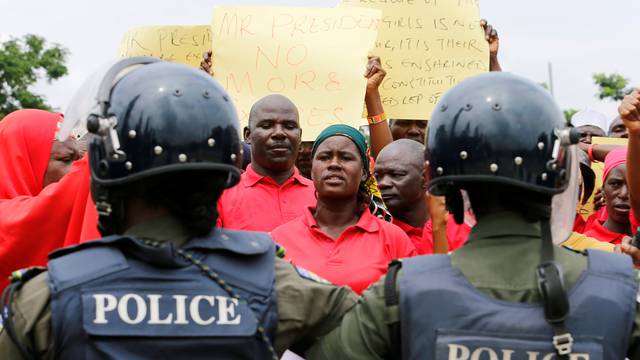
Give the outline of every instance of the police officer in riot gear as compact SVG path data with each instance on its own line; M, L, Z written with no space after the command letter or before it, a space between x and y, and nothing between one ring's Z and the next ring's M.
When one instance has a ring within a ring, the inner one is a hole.
M3 297L2 326L0 330L0 359L41 358L87 359L104 358L276 359L287 348L303 353L315 338L329 331L356 301L351 291L308 279L313 276L275 257L275 245L267 234L215 229L216 202L222 191L238 182L239 172L235 164L241 158L238 119L229 97L217 82L199 70L150 58L132 58L118 61L100 72L84 86L72 102L59 136L64 136L79 123L88 129L92 193L99 215L99 230L107 237L52 253L47 270L31 269L9 287Z
M455 360L482 359L609 359L640 358L640 318L636 312L637 277L628 256L597 251L577 253L556 246L568 237L575 212L578 163L575 154L576 133L566 129L562 114L553 100L540 86L512 74L490 73L464 80L443 97L430 119L425 156L428 170L426 175L431 193L446 196L449 207L458 221L462 220L461 189L468 192L477 221L464 247L451 254L416 257L393 264L385 277L363 294L362 301L345 315L341 324L312 348L309 359L381 359L385 358Z

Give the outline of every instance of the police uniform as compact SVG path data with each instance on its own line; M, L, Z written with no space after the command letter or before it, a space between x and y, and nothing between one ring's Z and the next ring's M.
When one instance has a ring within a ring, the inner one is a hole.
M577 132L566 127L563 115L551 96L536 84L515 75L494 72L465 79L444 95L430 118L425 153L429 193L446 197L447 203L458 223L463 220L462 190L466 190L478 219L465 245L453 254L415 257L392 265L386 277L363 294L362 301L345 316L342 323L310 351L311 359L380 359L385 358L455 360L549 360L608 359L640 358L640 318L637 311L638 276L628 256L595 250L580 254L557 246L569 237L576 212L578 188Z
M255 318L245 322L244 315L251 317L251 313L240 309L241 302L235 305L226 293L214 293L218 285L193 265L184 262L178 265L195 271L188 273L196 280L181 289L169 288L167 279L155 285L149 283L150 278L144 278L148 285L139 284L128 286L110 283L98 287L94 281L91 287L75 284L71 287L92 289L82 291L80 303L60 306L61 299L52 298L52 294L60 294L59 288L52 292L52 287L61 286L51 281L49 272L43 272L25 283L12 302L13 322L20 341L34 351L41 359L66 358L78 358L60 353L59 342L67 342L66 346L90 347L93 355L107 354L121 358L134 358L131 354L111 352L130 341L133 347L144 348L144 358L161 358L167 355L166 345L174 349L183 341L186 348L182 350L185 358L216 358L202 349L216 346L216 339L226 339L232 327L237 326L238 330L256 339L261 347L260 338L252 335L256 332ZM272 245L262 248L271 259L271 268L275 270L275 303L272 312L274 346L279 355L287 349L302 353L318 337L335 327L344 313L355 304L355 295L347 287L337 287L300 275L305 273L287 262L274 256ZM161 269L174 266L173 262L181 260L178 255L159 260L157 249L144 243L170 244L167 249L185 248L190 246L180 222L170 217L163 217L135 226L125 233L125 237L137 239L138 247L136 251L150 251L154 261L165 261L156 265ZM65 281L84 282L102 270L100 277L110 279L103 267L85 262L84 268L72 268ZM0 332L0 359L18 359L23 358L4 327ZM107 270L121 275L125 269L111 265ZM85 246L85 251L103 251L104 246ZM62 259L84 251L79 250L55 259ZM159 338L145 345L148 337ZM219 358L229 358L230 351ZM256 298L252 303L265 304ZM57 263L57 272L63 271ZM247 352L253 349L245 344ZM74 323L78 326L64 328ZM210 296L217 296L209 303ZM60 313L51 315L58 308ZM104 255L99 260L107 261ZM258 358L253 353L249 358ZM88 259L98 260L95 256ZM126 262L133 263L135 258ZM261 241L254 238L249 241Z

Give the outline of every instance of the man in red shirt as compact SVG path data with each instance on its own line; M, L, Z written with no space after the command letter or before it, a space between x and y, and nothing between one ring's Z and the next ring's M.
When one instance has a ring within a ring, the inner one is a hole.
M433 243L423 240L423 229L429 217L426 199L426 185L422 176L424 147L421 143L407 138L395 141L383 148L376 160L374 172L383 199L393 217L393 223L402 229L409 237L420 255L433 253Z
M393 223L402 229L409 237L420 255L434 253L433 238L433 226L427 204L426 185L423 178L424 162L423 158L424 146L416 141L408 139L403 139L395 141L383 148L376 160L374 172L384 201L393 216ZM447 221L443 224L446 228L446 232L449 251L453 251L463 245L470 231L470 227L465 224L457 225L451 216L447 216Z
M241 177L240 183L224 192L218 204L219 218L216 226L233 229L269 232L278 226L302 215L307 206L315 204L315 190L312 182L299 174L295 164L301 142L301 132L298 109L288 98L281 95L269 95L256 102L250 111L249 122L244 134L247 143L251 145L251 163Z

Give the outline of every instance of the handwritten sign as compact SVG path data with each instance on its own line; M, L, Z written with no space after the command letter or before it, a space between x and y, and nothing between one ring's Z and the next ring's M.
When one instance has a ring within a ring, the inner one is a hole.
M250 108L261 97L276 93L289 97L298 107L304 141L312 141L328 125L342 123L356 127L360 124L366 84L364 76L368 55L374 45L381 14L379 10L356 8L351 9L223 6L215 9L212 29L213 47L212 63L215 76L228 91L236 106L243 125L247 125Z
M197 26L155 26L134 28L128 31L123 37L120 47L119 53L121 57L144 56L151 56L178 63L199 67L203 57L203 53L211 49L211 27L207 25L199 25Z
M489 60L488 49L480 23L478 0L342 0L341 5L345 7L365 7L381 9L383 14L374 54L380 56L388 73L381 87L382 102L388 117L399 119L428 119L438 100L449 88L467 77L488 71Z

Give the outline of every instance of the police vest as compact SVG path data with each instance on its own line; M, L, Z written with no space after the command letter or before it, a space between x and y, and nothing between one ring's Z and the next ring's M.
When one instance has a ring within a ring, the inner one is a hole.
M50 255L49 268L49 283L51 294L52 327L56 357L62 359L183 359L271 359L271 354L257 327L262 328L272 344L277 323L277 311L275 287L274 243L266 233L230 231L216 228L213 236L189 240L181 249L189 252L198 263L218 273L222 285L206 276L202 270L179 256L173 246L153 247L131 238L114 236L64 249ZM241 299L233 298L223 286L230 286Z
M501 301L483 294L473 287L459 270L452 267L448 255L431 255L404 260L399 281L399 302L402 356L406 359L467 360L556 360L555 350L552 344L553 331L546 321L542 305ZM569 292L570 313L565 325L574 339L573 350L569 360L620 360L625 358L636 310L637 284L634 279L634 271L629 257L598 251L588 251L589 266Z

